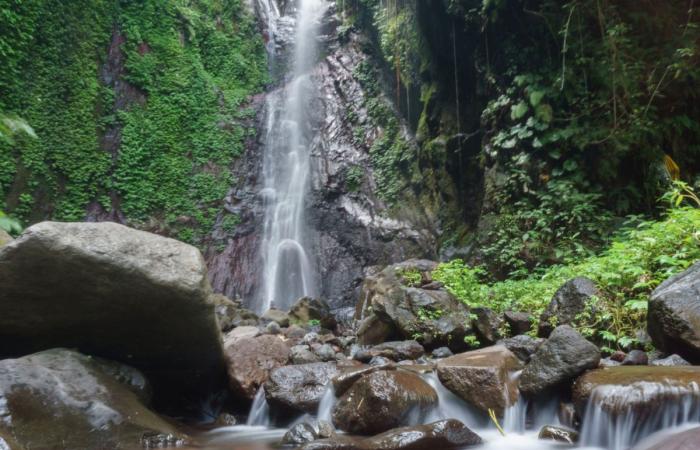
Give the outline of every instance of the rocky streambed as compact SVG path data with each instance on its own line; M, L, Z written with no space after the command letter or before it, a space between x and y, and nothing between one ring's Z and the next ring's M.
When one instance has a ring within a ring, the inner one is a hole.
M269 310L260 318L236 302L211 291L202 257L196 249L176 241L109 223L43 223L28 228L22 236L0 248L0 449L265 448L283 446L307 449L519 448L533 450L567 445L616 450L694 449L700 434L693 424L700 426L700 368L696 357L700 332L700 263L661 285L653 295L650 314L657 318L650 333L661 352L650 354L639 351L603 358L599 349L566 323L594 286L584 279L574 279L559 289L545 315L557 317L558 327L528 334L531 322L515 311L500 316L486 309L471 311L431 279L432 261L413 260L388 267L364 279L354 318L336 317L322 299L302 298L288 311ZM482 349L468 349L464 337L476 335L484 342ZM678 426L687 427L659 441L653 434ZM421 277L407 284L401 275L409 270ZM500 321L512 321L509 334L504 334ZM439 309L443 314L425 314Z

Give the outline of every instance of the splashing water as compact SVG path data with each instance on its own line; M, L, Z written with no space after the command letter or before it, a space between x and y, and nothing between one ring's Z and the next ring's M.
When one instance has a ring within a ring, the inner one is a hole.
M329 383L319 404L317 415L317 419L326 421L332 423L332 410L337 400L335 396L335 392L332 383Z
M267 117L263 166L265 211L262 253L264 266L261 299L254 307L261 314L273 305L286 311L299 297L314 295L315 285L313 265L306 248L305 202L310 172L310 158L309 149L313 136L309 118L311 102L315 96L315 90L309 76L318 52L316 43L319 32L319 23L329 5L323 0L300 0L299 5L293 61L292 81L285 87L269 94L267 98Z

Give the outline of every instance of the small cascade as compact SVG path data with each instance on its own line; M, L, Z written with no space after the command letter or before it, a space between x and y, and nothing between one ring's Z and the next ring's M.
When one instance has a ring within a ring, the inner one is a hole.
M629 389L621 389L615 386L601 386L591 394L586 410L581 435L582 445L606 448L610 450L625 450L646 437L658 431L691 423L700 423L700 388L693 386L694 393L689 396L686 388L676 388L657 383L639 383L631 398ZM619 414L611 414L609 408L613 408ZM657 399L651 402L647 399ZM654 409L647 406L654 405Z
M334 389L332 383L329 383L319 404L317 415L317 419L326 421L332 423L332 410L337 400L336 398Z
M270 424L269 406L266 399L264 388L261 386L257 392L249 413L246 425L251 426L257 426L268 427Z
M488 419L443 386L434 372L423 374L423 379L438 393L438 405L426 418L425 423L428 423L447 418L451 418L456 419L475 429L480 428L484 428L489 425Z

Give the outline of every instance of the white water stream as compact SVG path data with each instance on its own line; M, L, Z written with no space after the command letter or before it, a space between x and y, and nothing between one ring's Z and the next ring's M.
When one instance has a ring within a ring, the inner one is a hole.
M264 159L263 168L265 210L262 251L263 267L263 287L254 309L260 314L273 306L286 311L299 297L315 295L316 290L313 259L308 252L308 239L304 212L310 173L310 160L309 147L314 136L309 121L310 102L315 97L315 90L309 76L318 56L317 42L321 20L329 4L324 0L299 0L296 16L296 33L288 83L267 95ZM274 41L276 28L274 17L279 11L271 0L259 0L267 16L270 43ZM274 54L274 45L267 48Z

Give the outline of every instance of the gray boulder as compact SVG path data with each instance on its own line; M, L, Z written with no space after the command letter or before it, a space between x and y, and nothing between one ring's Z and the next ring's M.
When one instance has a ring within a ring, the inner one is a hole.
M346 390L338 400L332 411L333 424L338 428L353 434L372 435L383 432L396 427L408 425L409 419L422 417L438 403L438 397L433 388L418 375L412 372L401 370L386 370L367 373L352 384L350 388Z
M497 314L492 309L480 307L478 308L473 308L471 312L473 317L472 326L475 334L481 345L486 346L494 345L501 337L500 329L503 324L503 318Z
M560 387L573 380L587 370L598 367L601 356L599 349L580 335L577 331L567 325L563 325L556 328L545 343L541 345L524 369L519 380L519 387L522 394L534 397Z
M173 240L113 223L67 223L43 222L29 228L18 238L0 248L0 357L12 357L58 346L76 348L83 352L127 363L145 371L153 379L157 395L171 399L178 393L189 396L193 392L204 394L223 381L224 365L221 338L203 258L195 247Z
M665 358L661 358L651 361L649 365L656 366L687 366L691 364L678 355L674 354Z
M563 427L547 425L547 426L542 427L538 435L538 439L559 442L572 445L578 443L579 438L579 434L577 431Z
M511 338L505 339L498 341L498 344L504 346L516 355L521 361L525 363L529 362L531 357L545 341L545 339L539 338L534 338L530 336L522 334L523 335L518 335Z
M599 295L599 290L593 281L584 277L577 277L568 281L560 287L554 295L550 303L541 316L538 332L539 337L548 337L555 327L562 325L570 325L574 324L576 317L585 310L587 305L592 297Z
M647 322L648 326L648 332L651 337L656 348L667 353L676 353L693 364L700 364L700 261L685 271L666 280L653 291L649 305Z
M324 394L331 380L338 372L335 362L327 362L285 366L277 368L271 371L269 379L265 384L266 399L271 407L286 412L315 413Z
M52 349L19 358L0 361L0 403L0 436L9 436L17 448L36 449L68 448L75 449L120 448L141 448L148 443L158 441L181 445L186 437L177 430L168 422L146 408L149 400L149 388L144 376L136 369L117 363L83 355L74 351L63 349Z
M268 380L271 371L288 363L290 352L289 348L282 339L275 335L263 335L255 337L232 338L229 334L225 342L225 354L229 378L229 385L233 393L241 399L252 400L257 392L259 387Z

